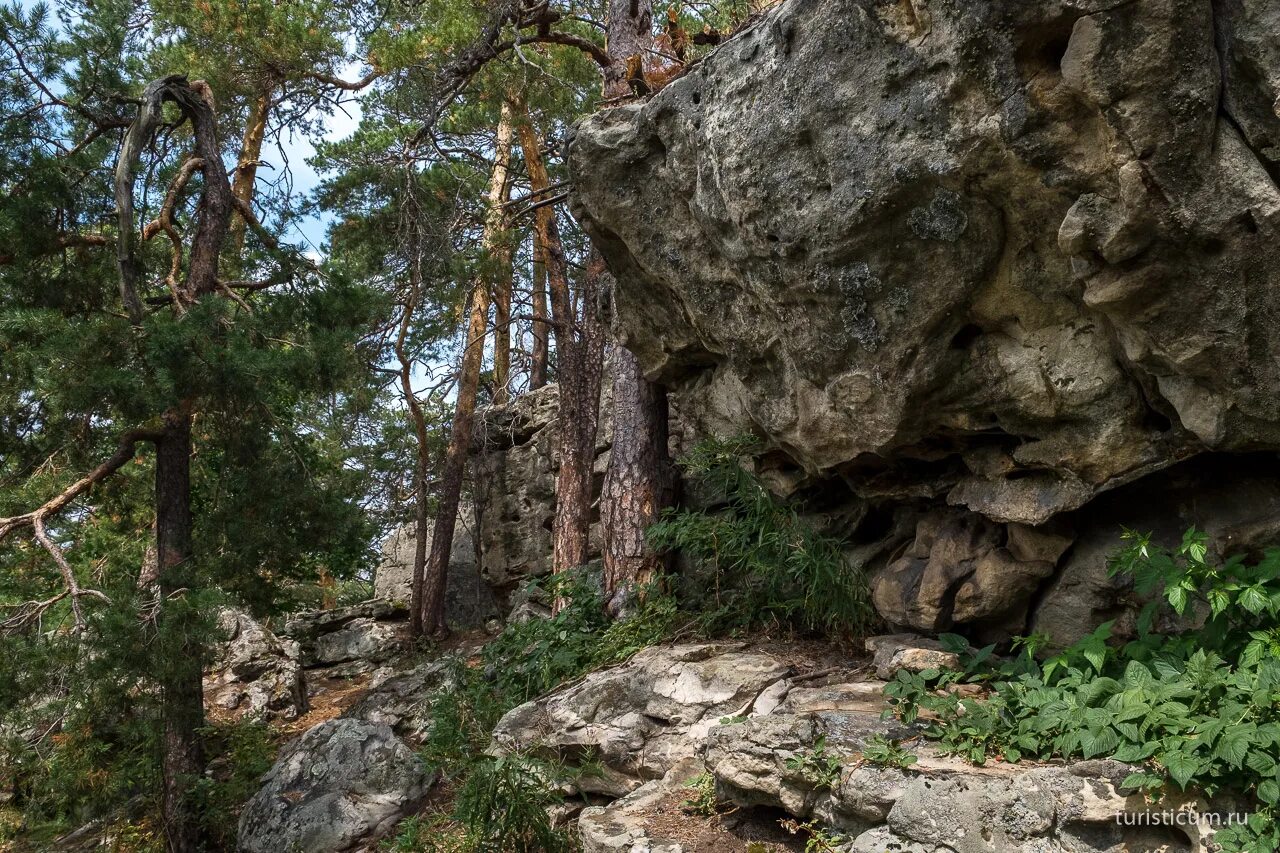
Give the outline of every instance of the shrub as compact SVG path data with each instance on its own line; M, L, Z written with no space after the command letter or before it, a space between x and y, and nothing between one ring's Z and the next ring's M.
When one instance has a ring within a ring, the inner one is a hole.
M916 674L900 672L887 689L899 717L911 722L922 708L937 716L927 731L946 750L980 764L995 754L1007 760L1110 757L1140 766L1124 780L1123 788L1157 797L1166 788L1199 790L1211 797L1226 790L1253 800L1255 808L1247 822L1221 828L1215 838L1225 851L1264 853L1280 849L1280 703L1280 660L1274 655L1280 631L1280 550L1268 551L1256 565L1237 557L1217 566L1207 561L1206 537L1192 529L1172 553L1152 545L1149 537L1126 531L1127 547L1112 560L1112 572L1132 575L1140 593L1161 593L1139 618L1139 638L1118 648L1112 646L1110 622L1071 648L1041 663L1032 654L1037 643L1024 643L1015 659L995 666L983 660L963 676L931 670ZM1171 636L1149 632L1161 607L1183 617L1202 613L1204 626ZM934 693L959 677L990 681L991 693L981 701Z
M744 469L738 460L751 449L750 438L702 441L680 462L688 475L714 494L723 496L723 505L709 510L668 510L649 532L651 544L660 549L679 549L714 572L713 597L717 604L705 621L711 630L759 625L779 621L830 634L862 634L875 618L863 572L842 558L840 540L820 533L768 490L755 475Z

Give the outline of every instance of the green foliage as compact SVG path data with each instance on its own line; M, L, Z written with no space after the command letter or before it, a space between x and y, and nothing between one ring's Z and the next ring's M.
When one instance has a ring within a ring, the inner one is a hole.
M839 783L842 767L842 761L838 755L827 752L825 736L820 736L809 749L801 750L787 760L786 765L789 769L799 774L801 778L817 790L831 790Z
M717 606L706 618L711 629L758 626L778 621L827 634L862 634L875 619L863 572L842 557L839 540L820 533L791 507L781 502L739 460L751 450L751 438L708 440L697 445L681 463L687 475L708 492L722 497L709 511L669 510L648 532L654 547L679 550L710 568L714 575L713 594Z
M803 833L806 838L805 853L838 853L845 848L850 838L830 832L814 821L802 822L794 820L785 820L780 822L781 826L789 832L794 835Z
M455 818L467 828L475 850L487 853L558 853L574 850L576 846L568 833L552 826L547 808L561 799L555 791L556 767L526 756L509 755L483 759L476 764L459 792L455 808Z
M681 802L681 808L687 813L710 817L718 813L719 802L716 794L714 777L709 773L704 773L697 776L684 786L690 793L689 797Z
M1215 837L1224 850L1266 853L1280 846L1280 662L1270 651L1280 626L1280 551L1268 551L1256 565L1235 557L1219 565L1208 562L1205 536L1191 529L1172 553L1153 546L1149 537L1126 531L1127 546L1112 562L1113 572L1132 575L1139 591L1161 595L1142 615L1139 638L1118 648L1112 642L1109 622L1079 643L1039 664L1031 653L1039 643L1025 640L1015 658L995 666L984 660L966 676L929 671L916 674L900 672L886 690L900 718L913 721L922 708L937 716L927 731L945 750L980 764L996 755L1006 760L1111 757L1140 767L1125 779L1124 788L1158 796L1165 788L1196 789L1210 796L1227 790L1253 799L1255 807L1246 823L1223 826ZM1179 616L1204 615L1204 626L1168 637L1148 632L1161 606ZM991 693L983 699L964 699L938 690L963 677L990 682Z
M918 761L917 756L909 750L903 747L901 740L889 739L884 736L878 735L868 740L863 749L862 758L871 764L902 769L908 769Z
M206 727L201 733L210 759L210 774L198 782L193 793L200 816L203 835L214 843L215 849L234 849L240 809L260 787L261 779L274 762L278 748L269 725L259 720L245 719L240 721Z
M599 591L583 571L562 573L524 590L526 595L564 601L560 611L548 618L510 624L485 646L476 665L456 657L446 661L447 670L429 708L430 725L421 752L427 763L457 783L459 791L453 814L435 821L419 821L404 827L391 850L424 850L442 853L517 853L574 849L570 835L549 825L546 808L561 799L557 792L571 777L568 767L521 754L495 758L485 755L491 732L504 712L589 671L624 660L642 648L665 639L679 616L671 599L652 593L646 596L637 612L626 620L611 622L605 614ZM572 773L579 777L595 772L589 759Z

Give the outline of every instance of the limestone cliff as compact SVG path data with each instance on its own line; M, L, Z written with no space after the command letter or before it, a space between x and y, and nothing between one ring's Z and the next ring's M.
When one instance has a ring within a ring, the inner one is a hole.
M1043 627L1065 641L1124 602L1105 577L1104 558L1123 522L1164 509L1164 524L1208 523L1220 550L1274 541L1280 493L1271 485L1280 438L1280 188L1279 48L1280 7L1251 0L786 0L648 101L607 110L580 123L569 141L575 211L619 278L614 303L623 340L704 432L754 431L769 444L768 464L789 468L801 487L843 506L849 534L876 570L876 603L891 622L935 631L966 625L994 634ZM1248 496L1223 503L1196 499L1205 493Z

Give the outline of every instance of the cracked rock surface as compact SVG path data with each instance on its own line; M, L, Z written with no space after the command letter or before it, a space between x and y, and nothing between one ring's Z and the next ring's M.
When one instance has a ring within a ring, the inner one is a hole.
M754 432L767 441L767 462L847 494L849 531L893 543L877 552L877 603L891 622L923 631L963 625L1005 634L1026 626L1028 604L1052 583L1067 549L1043 542L1019 555L1013 539L1043 526L1067 545L1098 521L1087 510L1096 497L1208 453L1215 457L1280 449L1280 240L1280 119L1274 106L1280 90L1279 12L1262 0L786 0L645 103L605 110L579 124L569 142L575 210L616 273L615 312L624 341L702 432Z

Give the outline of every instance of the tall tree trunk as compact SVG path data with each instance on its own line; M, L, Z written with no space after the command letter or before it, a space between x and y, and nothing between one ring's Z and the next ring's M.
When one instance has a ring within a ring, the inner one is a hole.
M652 23L652 0L608 0L607 19L606 47L611 63L604 70L604 96L609 99L624 96L631 92L628 80L628 61L636 58L642 64L653 44Z
M497 265L494 283L493 299L494 309L494 366L493 370L494 388L493 403L504 404L510 400L511 364L511 320L513 277L510 245L504 238L493 260Z
M581 288L581 318L575 312L568 282L566 259L551 205L535 210L536 241L541 244L549 286L557 355L557 377L559 394L558 433L559 466L556 485L557 508L553 529L553 570L557 572L583 564L587 561L592 497L591 481L597 430L604 335L596 311L596 295L604 265L598 252L592 252ZM543 192L549 185L549 178L526 106L521 103L522 115L517 127L533 194Z
M156 679L160 688L164 754L162 761L162 805L167 853L193 853L201 843L189 796L192 783L201 778L204 768L199 729L203 726L202 650L195 615L179 592L195 586L190 485L191 411L189 403L164 414L164 429L156 441L156 565L161 604L158 627L165 642ZM184 285L174 296L179 304L190 304L218 290L219 262L235 202L221 157L212 93L204 83L188 83L185 77L174 75L151 83L145 88L138 115L129 128L117 162L115 189L119 220L118 253L122 299L133 318L138 301L137 286L144 271L137 255L132 186L141 154L161 122L164 102L175 101L192 125L196 153L204 179Z
M665 388L645 380L636 357L628 350L620 346L613 351L613 439L609 466L601 498L601 513L605 539L603 556L604 568L603 586L607 610L615 616L625 613L634 601L636 589L648 583L658 571L660 560L646 540L647 528L657 520L667 494L665 475L667 471L668 409Z
M254 196L255 182L276 82L268 76L264 84L263 89L250 105L245 130L232 185L232 194L240 202L251 204ZM229 237L231 257L237 259L243 249L247 227L246 221L240 216L231 221Z
M645 584L655 573L660 562L646 543L647 528L657 519L666 495L668 409L665 389L646 380L634 355L623 346L616 346L612 358L613 400L613 439L609 467L601 500L601 515L604 532L604 591L607 608L616 616L626 611L637 587ZM642 61L653 40L651 0L608 0L607 43L611 64L605 71L604 97L626 96L630 88L624 74L630 60Z
M430 553L424 576L422 602L422 618L424 631L434 636L447 635L444 608L448 567L470 443L487 329L487 319L492 282L484 275L477 277L472 286L470 313L458 380L455 410L440 488L439 506L435 520ZM495 160L489 184L486 219L483 240L484 248L491 251L495 249L504 225L504 205L508 188L507 180L513 132L513 126L510 105L504 103L495 146Z
M546 250L540 237L536 231L533 238L533 262L531 294L532 310L534 318L532 322L532 332L533 342L529 382L530 390L536 390L546 385L548 374L549 352L549 326L543 318L547 317L548 310L546 289L547 283Z
M408 333L421 296L421 248L416 223L411 223L412 235L410 242L409 283L395 345L401 389L413 423L416 445L415 481L417 497L415 527L415 547L411 578L411 606L410 633L414 638L423 634L422 610L423 587L427 553L429 514L427 487L430 465L426 417L412 387L412 361L406 348Z
M193 783L200 779L205 765L199 731L203 725L202 652L194 627L195 615L178 593L194 586L190 489L191 415L185 411L166 413L163 437L156 442L155 491L158 579L162 605L159 628L167 651L161 675L164 750L162 774L162 802L167 853L191 853L199 849L200 837L189 800Z

